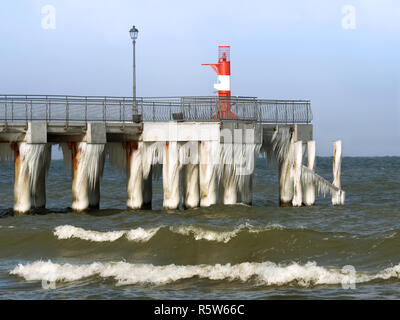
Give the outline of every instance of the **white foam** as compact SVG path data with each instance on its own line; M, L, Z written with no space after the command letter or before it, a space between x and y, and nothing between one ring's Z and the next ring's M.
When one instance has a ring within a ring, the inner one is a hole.
M337 268L317 266L316 262L309 262L304 265L293 263L289 265L282 265L271 262L256 263L251 261L234 265L229 264L203 265L172 265L156 266L149 264L135 264L124 262L110 262L104 263L96 262L89 264L78 265L54 263L50 261L37 261L26 265L20 264L10 271L10 275L17 275L29 281L42 281L40 280L70 282L94 276L102 278L112 278L117 281L117 285L140 284L148 284L161 285L195 277L212 280L229 281L237 280L243 282L254 280L257 284L267 286L280 286L292 284L302 287L310 287L318 285L336 285L349 282L349 275ZM400 278L400 265L385 269L377 273L356 273L353 278L357 284L378 279L386 280L392 278Z
M148 241L159 231L160 227L156 228L144 229L139 227L139 228L127 231L125 232L127 240L138 242L146 242Z
M176 227L170 227L171 231L186 236L193 235L195 240L203 240L221 242L227 243L234 237L237 235L241 228L230 231L214 231L201 228L192 226L180 226Z
M144 229L140 227L135 229L103 232L89 230L69 225L57 226L53 233L60 239L68 239L75 238L97 242L112 242L117 240L124 236L130 241L141 242L148 242L162 227ZM283 229L283 226L276 224L270 225L263 228L256 228L246 222L246 224L242 224L233 230L229 231L218 230L211 230L190 225L172 226L167 228L172 232L186 236L192 236L196 240L203 240L227 243L228 242L238 235L239 232L246 230L251 233L257 233L273 229Z
M58 237L58 239L63 239L78 238L84 240L92 241L97 242L111 242L115 241L120 238L125 234L125 231L117 231L103 232L88 230L81 228L69 225L65 225L63 226L59 226L55 228L54 235Z

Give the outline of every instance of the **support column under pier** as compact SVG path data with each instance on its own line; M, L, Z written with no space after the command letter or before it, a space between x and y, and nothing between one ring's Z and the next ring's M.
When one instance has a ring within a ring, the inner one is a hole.
M303 198L304 196L304 204L307 206L311 206L315 204L315 183L312 181L306 181L304 184L303 188L304 193ZM316 148L315 141L312 140L307 142L307 167L314 172L315 170L315 164Z
M190 209L195 208L199 206L199 166L196 164L187 164L182 167L182 200L184 209Z
M216 189L216 165L219 164L219 141L203 141L199 143L199 171L200 193L200 207L208 207L212 205L216 204L217 200Z
M292 206L292 203L294 191L293 159L294 147L292 140L288 148L289 149L283 160L280 164L279 169L279 188L280 206L285 207Z
M164 147L163 158L163 188L164 196L163 205L165 209L178 209L180 200L179 193L179 169L178 142L174 141L166 143Z
M293 175L294 187L292 205L295 207L301 207L302 205L302 197L303 199L302 190L301 178L302 172L302 162L303 150L302 145L303 147L302 141L297 141L294 145L294 154L293 171Z
M153 170L151 167L149 174L147 178L144 178L143 176L143 202L142 209L149 210L153 209L152 208L152 176Z
M253 197L253 196L254 174L253 172L253 174L249 174L242 177L243 181L242 183L241 190L238 191L238 201L241 203L248 205L252 205Z
M142 147L141 143L134 141L136 142L128 142L124 143L124 148L126 149L127 163L127 207L130 209L141 209L143 205L143 177L142 154Z
M73 178L72 181L72 209L76 212L85 212L88 208L93 209L99 209L100 193L100 179L102 175L104 166L104 144L93 144L85 142L73 142L68 144L70 151L71 149L73 166L72 171Z
M232 205L237 203L237 191L236 184L237 186L235 175L234 164L224 164L220 178L219 187L220 185L220 203L227 205Z
M14 214L16 215L28 213L32 206L35 208L44 208L46 203L46 195L45 180L50 163L51 151L51 146L44 143L30 143L23 142L19 143L12 143L11 147L14 151L15 174L14 187Z

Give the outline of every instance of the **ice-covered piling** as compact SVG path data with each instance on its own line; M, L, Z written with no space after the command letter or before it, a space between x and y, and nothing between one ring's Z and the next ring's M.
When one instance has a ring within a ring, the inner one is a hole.
M219 141L201 141L199 145L199 170L200 192L200 207L208 207L212 205L216 204L217 200L216 187L216 167L219 162Z
M272 145L273 151L275 155L278 166L279 172L279 190L280 206L292 206L294 187L293 163L294 161L294 144L293 129L288 127L276 127L272 139Z
M182 192L182 205L184 209L192 209L198 207L200 202L199 193L199 143L196 141L189 141L180 145L179 152L179 161L181 168L182 172L181 176Z
M89 208L94 209L98 209L100 200L100 179L102 175L104 166L104 144L95 144L84 142L72 142L67 145L71 152L72 162L72 173L73 177L72 184L72 209L76 212L84 212Z
M178 209L180 201L179 190L179 173L180 169L179 158L179 143L175 141L165 143L163 155L163 190L164 194L163 205L165 209Z
M126 152L127 161L126 159L127 167L126 171L127 177L127 207L130 209L141 209L143 205L143 168L142 164L143 142L126 142L124 145Z
M342 142L340 141L335 141L334 144L334 149L333 154L334 152L333 163L333 182L332 184L340 190L332 193L332 204L335 205L340 205L344 204L344 199L345 195L344 191L341 190L341 168L342 146Z
M46 193L45 180L50 165L51 151L51 145L43 143L35 144L22 142L18 143L12 143L11 146L14 152L15 173L14 188L14 210L15 214L23 214L28 212L32 208L44 208L46 203Z
M303 201L306 206L311 206L315 204L315 183L312 181L308 181L303 184ZM315 164L316 148L315 141L312 140L307 142L307 166L313 173L315 170Z
M302 206L302 186L301 182L302 168L303 145L302 141L298 141L294 143L294 152L293 173L293 177L294 187L292 204L294 207L298 207Z

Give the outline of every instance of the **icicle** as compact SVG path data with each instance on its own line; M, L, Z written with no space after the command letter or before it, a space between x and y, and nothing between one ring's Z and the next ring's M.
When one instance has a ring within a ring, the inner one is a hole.
M70 146L72 150L73 162L74 162L72 191L73 193L73 202L72 206L73 210L80 212L85 210L89 207L98 208L99 204L100 180L103 173L104 163L104 144L89 144L85 142L78 143L71 143Z
M158 179L161 177L163 160L164 149L166 142L143 142L142 164L143 168L143 176L146 180L150 172L151 169L152 171L153 178Z
M311 206L315 204L315 186L313 182L307 184L303 183L304 197L303 195L304 200L304 204L307 206ZM307 146L307 166L310 170L314 172L315 170L315 158L316 152L315 145L315 141L308 141Z
M179 173L180 169L179 158L179 143L175 141L172 141L165 144L163 155L163 186L164 198L163 205L165 209L178 209L180 200L179 193Z
M25 213L29 211L32 203L35 208L44 207L46 199L45 180L50 164L51 156L51 144L30 144L23 142L14 145L15 155L15 164L14 207L14 211L18 213Z
M308 184L312 183L315 184L316 190L318 195L322 195L325 197L327 193L332 194L341 190L340 189L336 187L328 181L323 178L305 166L302 166L302 183L304 184Z
M340 141L335 141L334 144L334 148L333 169L333 185L337 187L339 190L341 187L341 168L342 146L342 142ZM344 192L339 191L332 194L332 204L335 205L340 205L344 204L344 200L345 196Z
M216 204L217 197L216 194L216 183L217 165L219 164L220 150L220 145L219 141L201 141L199 148L199 159L200 163L199 168L200 192L200 207L207 207Z
M294 187L294 193L293 197L292 204L294 207L298 207L302 206L302 193L301 174L303 150L302 146L302 141L297 141L294 145L294 161L293 165Z
M221 204L236 204L237 200L237 192L236 185L238 178L236 174L235 166L233 157L234 149L234 144L230 143L221 144L221 152L220 163L218 168L219 190L219 196Z
M141 209L143 204L143 169L142 162L143 146L143 142L127 142L125 143L127 162L127 193L128 197L127 202L127 207L131 209Z
M241 157L235 157L239 163L236 167L236 174L238 175L238 179L237 183L238 185L239 201L244 204L251 205L252 203L252 198L254 179L254 174L255 162L257 158L261 148L261 144L254 144L248 143L242 145L242 153L238 150Z
M195 208L199 206L199 154L198 146L200 144L196 141L189 141L180 145L179 152L179 162L182 169L181 181L182 189L182 202L183 208L188 209Z
M291 206L293 197L294 186L293 181L293 172L294 150L294 145L292 132L291 128L287 127L279 127L274 133L272 139L272 146L276 159L279 166L279 188L280 206Z

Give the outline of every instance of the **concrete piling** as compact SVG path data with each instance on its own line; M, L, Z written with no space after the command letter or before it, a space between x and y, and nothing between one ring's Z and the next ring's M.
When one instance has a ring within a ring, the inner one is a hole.
M135 141L136 142L128 142L124 143L124 147L126 150L127 162L127 168L126 172L127 176L127 207L130 209L141 209L143 205L143 178L142 155L142 142L139 143Z
M310 181L311 182L306 182L303 187L304 204L307 206L311 206L315 204L315 186L314 182ZM316 148L315 141L312 140L307 142L307 167L314 172L315 170L315 164Z
M332 184L338 188L341 189L341 169L342 147L342 142L340 141L336 141L332 144L334 145L333 154L333 182ZM332 204L335 205L339 205L344 204L344 192L341 190L333 193L332 194Z
M293 192L293 198L292 203L293 207L298 207L302 206L302 188L301 179L302 161L303 151L302 149L303 145L302 141L298 141L294 143L294 150L293 173L293 181L294 185Z
M163 205L165 209L169 209L173 210L178 208L180 203L179 188L179 173L180 169L179 166L178 147L178 142L174 141L166 143L164 148L163 157L163 188L164 196Z

